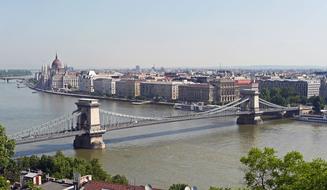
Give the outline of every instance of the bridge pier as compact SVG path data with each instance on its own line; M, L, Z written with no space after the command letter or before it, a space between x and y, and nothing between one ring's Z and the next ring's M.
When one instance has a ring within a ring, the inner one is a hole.
M78 108L77 112L80 112L80 115L78 116L77 123L77 130L83 130L87 133L85 133L81 135L76 135L75 137L74 144L74 148L77 149L103 149L105 148L105 144L103 141L102 135L106 132L105 130L101 129L99 107L100 105L97 100L93 99L79 99L79 100L76 104Z
M103 149L105 148L105 144L103 141L102 134L98 135L94 135L84 134L82 135L76 136L74 140L74 144L73 144L75 149Z
M249 114L244 115L240 115L237 120L237 124L243 125L257 125L263 123L263 121L261 117L259 102L259 92L254 90L249 89L245 89L241 91L241 96L244 98L248 98L249 100L245 103L241 105L241 111L249 111Z
M237 124L242 125L255 125L262 124L263 122L263 121L260 115L251 114L249 115L242 115L237 118Z

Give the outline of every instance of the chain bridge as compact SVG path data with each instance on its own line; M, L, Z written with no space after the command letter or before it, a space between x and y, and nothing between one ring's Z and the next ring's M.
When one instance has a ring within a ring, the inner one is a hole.
M0 80L6 81L7 83L11 80L19 80L20 81L30 79L33 77L31 76L8 76L6 77L0 77Z
M17 144L24 144L55 139L70 137L75 137L74 144L74 148L78 148L101 149L105 147L102 137L103 134L110 131L138 127L160 124L184 121L222 117L233 116L237 116L237 124L259 124L262 122L261 115L266 114L274 114L297 113L300 111L298 107L285 107L278 105L272 103L259 98L259 92L252 90L241 90L241 98L222 106L203 112L194 113L188 112L182 115L169 116L165 117L161 116L156 117L154 116L148 117L124 114L112 112L100 109L100 105L96 99L80 99L76 104L78 109L71 113L47 122L37 127L29 128L28 129L9 136L9 138L14 139Z

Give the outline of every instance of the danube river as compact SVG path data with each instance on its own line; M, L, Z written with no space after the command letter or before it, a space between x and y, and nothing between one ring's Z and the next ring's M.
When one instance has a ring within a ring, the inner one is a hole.
M267 146L276 148L280 155L292 150L302 151L306 159L321 157L327 160L327 125L313 124L287 120L271 121L259 126L239 126L235 124L235 118L222 118L218 119L200 120L143 127L110 132L103 136L108 147L104 150L74 150L72 146L73 139L70 138L16 146L16 156L39 154L52 154L59 150L68 155L87 159L98 158L105 169L112 174L121 174L127 176L131 183L143 185L148 183L160 188L166 188L173 183L187 183L191 185L195 185L204 190L211 186L242 186L243 182L242 178L243 174L239 160L252 146L263 147ZM27 88L17 88L14 82L8 83L0 82L0 123L5 126L8 134L11 134L29 128L71 112L76 109L75 104L77 98L40 93L32 93L33 91ZM181 113L167 106L149 105L134 105L125 102L101 101L101 108L107 110L134 115L151 116L175 115Z

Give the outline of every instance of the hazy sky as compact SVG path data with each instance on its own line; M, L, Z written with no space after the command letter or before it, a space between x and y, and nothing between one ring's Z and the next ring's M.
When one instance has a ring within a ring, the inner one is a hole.
M327 0L321 0L189 0L84 0L0 0L0 68L38 68L43 64L51 64L56 52L64 63L77 68L103 68L134 67L138 64L142 67L149 67L153 65L157 67L202 67L248 65L318 65L322 66L327 65Z

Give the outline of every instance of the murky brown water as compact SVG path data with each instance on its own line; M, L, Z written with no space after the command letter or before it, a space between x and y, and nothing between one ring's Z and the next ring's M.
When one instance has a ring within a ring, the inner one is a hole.
M56 151L61 150L66 154L87 159L98 158L109 173L116 174L122 174L127 176L131 183L140 184L149 183L157 187L166 188L173 183L187 183L197 186L201 189L208 189L210 185L241 186L243 174L239 160L253 146L263 147L268 146L276 148L281 155L292 150L302 151L306 159L321 157L327 159L327 125L304 123L287 120L266 122L260 126L239 126L235 124L235 118L221 118L216 119L191 121L116 131L105 135L106 150L72 150L72 138L18 146L16 150L17 156L43 153L52 154ZM6 84L0 81L0 122L7 128L8 134L22 129L33 126L73 111L75 107L76 98L36 93L26 88L17 90L15 83ZM103 108L117 112L139 115L162 115L179 114L176 110L163 106L147 105L137 106L127 103L106 101L101 103Z

